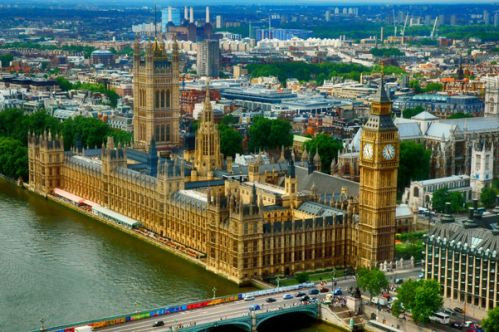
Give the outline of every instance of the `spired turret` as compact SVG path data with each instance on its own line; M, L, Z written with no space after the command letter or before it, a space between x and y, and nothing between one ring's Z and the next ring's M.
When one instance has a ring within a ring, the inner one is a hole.
M195 159L194 164L198 177L206 177L211 178L213 175L213 171L222 168L222 155L220 152L220 140L218 130L214 120L213 110L211 105L209 88L207 83L206 90L206 94L203 111L200 116L201 121L196 136Z
M51 193L53 189L61 186L62 182L62 176L61 171L64 160L64 144L62 136L58 134L54 134L49 130L40 135L36 135L31 132L28 137L28 149L29 171L29 189L45 194Z
M116 147L112 136L108 136L106 144L103 144L101 151L101 157L103 168L103 173L107 175L113 171L118 167L127 167L126 147L124 147L120 144Z

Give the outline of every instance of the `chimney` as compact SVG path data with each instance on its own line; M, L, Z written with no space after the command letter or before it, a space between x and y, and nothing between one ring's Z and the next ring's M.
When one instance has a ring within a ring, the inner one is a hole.
M186 5L184 8L184 20L187 21L189 19L188 14L188 8Z
M206 23L210 23L210 11L209 6L206 6L206 16L205 21Z
M168 6L168 23L172 22L172 7L170 6Z
M194 14L193 7L190 7L190 10L189 23L194 23Z

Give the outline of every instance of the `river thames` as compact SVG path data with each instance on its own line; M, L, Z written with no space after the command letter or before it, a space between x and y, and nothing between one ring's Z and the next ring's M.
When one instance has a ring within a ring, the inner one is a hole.
M212 297L212 288L216 287L216 296L232 294L248 290L206 271L200 267L82 215L37 196L0 179L0 331L29 331L40 327L40 319L44 319L46 327L125 313L178 303L184 303ZM302 331L336 331L324 324L314 324Z

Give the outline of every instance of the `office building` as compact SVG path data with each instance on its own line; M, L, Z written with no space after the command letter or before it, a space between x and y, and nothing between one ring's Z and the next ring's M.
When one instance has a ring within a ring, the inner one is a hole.
M486 316L486 311L499 305L499 203L499 196L495 208L490 211L478 208L478 202L474 200L474 207L469 209L468 218L457 220L448 213L438 220L436 226L432 228L424 239L425 246L424 251L424 275L426 279L433 279L441 283L445 307L458 307L463 309L467 315L481 320Z
M198 44L197 61L197 72L198 76L217 77L219 76L220 68L220 49L218 40L205 40Z

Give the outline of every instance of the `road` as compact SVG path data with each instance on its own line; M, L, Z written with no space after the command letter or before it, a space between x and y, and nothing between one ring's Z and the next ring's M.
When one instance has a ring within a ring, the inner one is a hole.
M287 293L294 295L299 291L283 292L270 295L256 297L254 301L246 301L242 300L233 302L225 303L213 306L156 317L149 318L124 324L97 329L97 331L110 331L114 332L133 331L169 331L173 327L177 327L182 324L185 327L195 323L196 325L249 315L250 314L249 307L254 304L259 304L262 308L259 312L277 310L281 307L287 307L299 304L299 302L296 298L285 300L281 297ZM386 274L390 279L397 278L415 278L420 272L418 268L410 270L406 270L399 272L390 272ZM337 278L337 286L345 290L355 286L355 280L352 276L343 278ZM161 320L166 324L162 327L152 327L154 322ZM274 298L277 302L271 303L265 302L269 298ZM332 290L331 280L325 286ZM319 299L323 298L326 294L319 294ZM308 289L303 292L309 293Z

